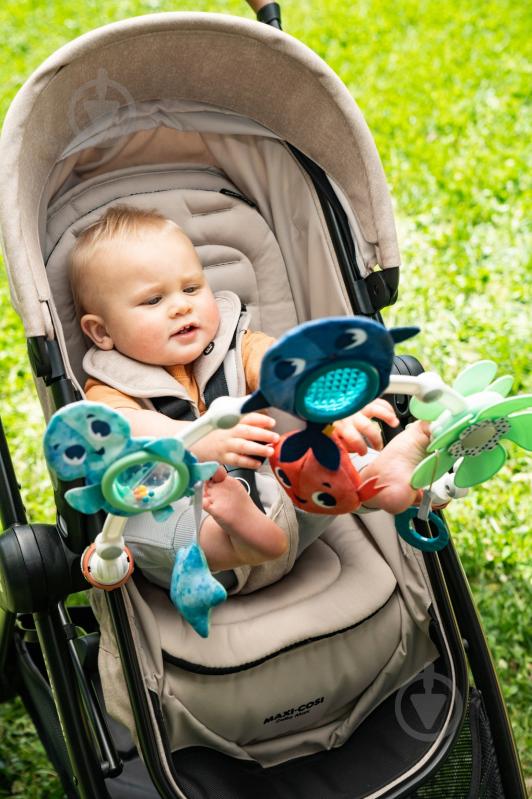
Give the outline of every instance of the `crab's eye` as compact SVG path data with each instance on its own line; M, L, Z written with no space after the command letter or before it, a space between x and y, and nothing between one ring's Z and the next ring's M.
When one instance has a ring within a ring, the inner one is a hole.
M71 445L64 450L63 456L64 460L70 465L80 465L85 460L86 456L86 451L84 447L80 445Z
M311 498L314 503L319 506L329 508L334 507L337 503L336 499L331 493L318 491L313 493Z
M108 437L111 432L111 427L107 422L99 420L95 420L90 423L90 429L93 435L98 438L102 439Z
M285 471L279 467L275 467L275 473L280 482L286 487L291 487L291 482Z
M348 349L355 348L363 344L367 339L367 334L364 330L357 328L348 328L336 339L335 343L336 349Z
M306 365L306 360L299 358L288 358L280 361L275 365L274 369L276 377L281 380L285 380L301 373L304 369Z

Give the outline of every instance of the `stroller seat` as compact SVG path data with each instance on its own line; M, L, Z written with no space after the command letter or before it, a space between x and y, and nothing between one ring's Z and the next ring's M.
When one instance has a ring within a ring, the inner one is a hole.
M245 596L235 595L214 611L209 639L203 640L180 618L164 590L140 578L127 586L127 606L142 661L147 690L154 694L165 718L169 745L172 750L202 745L239 759L251 759L265 767L343 744L360 722L385 698L436 658L437 651L428 634L428 617L413 619L411 596L414 577L396 579L383 554L368 535L367 531L347 517L333 521L326 533L301 555L291 572L276 584ZM94 598L102 632L99 666L108 711L130 729L134 729L131 706L119 666L118 652L104 598L97 592ZM387 554L396 566L400 560L395 539Z
M214 610L211 635L205 642L178 615L166 592L141 577L124 588L142 662L146 689L155 693L165 719L171 750L202 744L234 757L253 760L266 766L342 744L370 711L438 655L428 633L430 600L416 559L407 578L399 565L401 549L390 517L379 512L364 524L345 516L333 520L325 536L308 548L281 582L245 596L236 595ZM69 253L77 233L97 219L109 205L126 202L144 208L154 208L179 224L194 242L212 288L235 290L251 312L254 328L276 335L297 321L297 312L283 254L271 229L252 201L241 195L217 164L182 164L131 167L98 174L62 192L50 206L47 228L47 272L72 365L81 390L85 379L81 364L86 345L77 321L66 273ZM93 602L101 627L99 669L108 712L132 731L135 725L105 599L95 590ZM388 541L381 552L367 529L385 531ZM224 152L219 139L211 134L208 152ZM128 525L159 525L148 516L131 520ZM270 142L265 160L278 158ZM388 563L395 560L399 578ZM147 147L153 153L153 137Z

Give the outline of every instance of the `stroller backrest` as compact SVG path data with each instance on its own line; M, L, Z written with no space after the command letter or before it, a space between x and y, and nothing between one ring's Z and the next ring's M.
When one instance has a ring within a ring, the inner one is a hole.
M253 327L277 336L301 320L348 311L348 302L339 275L327 227L310 181L284 143L265 133L259 126L235 120L229 122L225 114L215 124L213 108L205 119L205 109L196 112L190 120L190 103L186 112L173 111L172 122L178 127L196 125L202 128L226 128L226 132L184 131L162 126L150 131L125 132L110 144L97 130L90 138L91 145L67 154L51 175L49 188L56 191L47 213L45 257L52 297L51 310L63 339L75 380L82 387L84 379L80 363L87 345L79 330L66 272L69 254L77 235L100 216L109 205L125 202L143 208L153 208L177 222L193 240L213 288L234 290L251 311ZM68 180L64 178L67 161L70 169ZM164 157L173 159L161 164Z
M111 25L87 35L61 49L45 62L19 93L6 118L0 147L6 178L0 196L0 220L14 303L24 321L27 336L58 337L65 348L42 257L47 250L47 213L63 193L74 190L77 183L103 177L110 170L150 164L184 163L217 166L243 195L253 200L277 239L285 264L298 320L350 310L316 193L283 142L289 142L322 167L331 179L349 222L365 275L378 263L383 268L399 266L392 212L380 162L370 133L349 93L328 67L300 43L266 26L217 14L155 14ZM153 145L152 132L165 130L182 136L177 149L158 138L153 152L146 161L146 148L135 149L143 135ZM73 363L73 376L80 375L78 365ZM300 190L307 187L303 206ZM251 175L257 182L247 185Z
M50 208L47 245L47 273L68 351L70 363L80 385L85 381L80 364L86 348L76 315L67 275L68 258L77 233L93 222L112 204L126 202L133 206L156 209L179 224L194 244L213 290L229 289L237 293L250 312L253 326L275 336L297 323L297 316L283 257L274 235L252 202L245 198L220 170L202 165L171 165L150 168L142 167L114 171L103 180L96 179L75 187Z

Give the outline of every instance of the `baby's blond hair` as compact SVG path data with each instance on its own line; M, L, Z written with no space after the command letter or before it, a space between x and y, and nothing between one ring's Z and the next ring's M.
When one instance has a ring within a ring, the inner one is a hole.
M117 205L108 209L98 220L82 231L78 237L70 255L68 271L71 288L78 317L87 312L85 301L91 289L91 276L88 269L89 262L99 246L105 243L127 238L147 229L162 229L167 226L178 226L155 210L145 210L126 205Z

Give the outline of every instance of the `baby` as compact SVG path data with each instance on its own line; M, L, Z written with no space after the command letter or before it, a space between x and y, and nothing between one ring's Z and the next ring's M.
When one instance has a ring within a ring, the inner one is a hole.
M124 206L110 208L99 221L85 230L78 238L71 257L70 278L82 330L97 348L94 370L84 367L92 376L84 387L87 399L112 405L129 420L133 436L177 436L187 422L177 421L151 408L149 389L134 387L136 371L140 383L154 379L175 381L178 396L185 396L198 415L206 410L201 384L213 356L223 360L229 346L224 330L236 322L221 319L220 300L212 293L192 242L176 224L161 215ZM205 487L204 516L200 530L200 541L212 571L229 570L244 565L254 565L281 557L288 547L286 531L256 507L243 485L220 468ZM396 513L412 505L418 496L408 483L414 466L424 457L429 438L427 425L416 422L394 440L365 467L364 479L376 475L386 488L366 505ZM274 454L272 446L278 439L273 418L261 413L249 413L232 429L213 432L191 447L198 460L214 460L230 466L257 469L261 460ZM368 443L374 450L382 449L380 430L370 417L378 418L395 427L398 423L390 404L378 399L358 413L335 424L335 428L350 451L365 455ZM261 358L275 340L262 333L243 330L236 345L245 377L245 394L258 388ZM103 373L100 366L103 352L112 353L114 359Z

